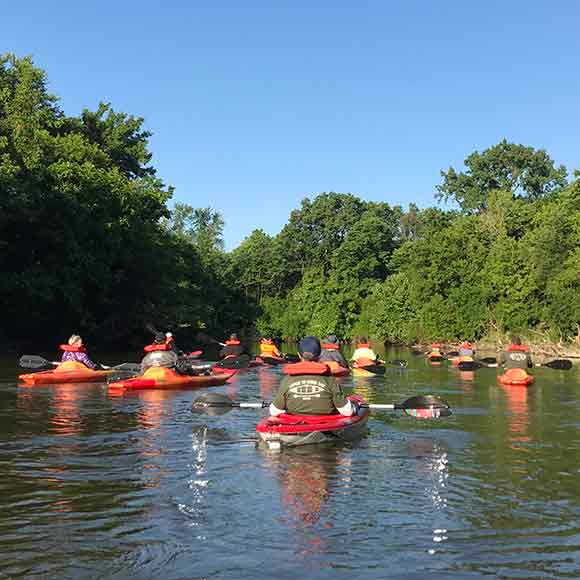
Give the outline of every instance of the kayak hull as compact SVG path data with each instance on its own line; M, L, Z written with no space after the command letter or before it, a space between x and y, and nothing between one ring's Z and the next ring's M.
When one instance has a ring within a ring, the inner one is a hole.
M511 386L527 386L533 383L535 379L535 377L527 372L525 369L513 368L511 369L507 369L504 374L498 375L497 379L501 384Z
M27 385L57 384L66 383L84 383L105 382L108 376L115 372L114 370L94 370L87 367L83 364L75 361L69 361L59 364L56 369L32 373L28 373L19 375L19 380Z
M223 385L231 378L231 375L223 373L217 374L189 376L191 375L181 375L170 369L159 367L153 367L146 370L144 374L138 377L121 381L116 381L109 384L110 389L134 390L151 389L192 389Z
M325 415L300 415L284 414L273 417L266 417L257 424L256 429L262 441L272 448L278 448L282 446L298 446L342 441L351 442L358 440L366 434L369 412L369 408L359 407L357 414L351 417L346 417L339 414ZM362 399L355 397L348 397L352 400L361 403Z

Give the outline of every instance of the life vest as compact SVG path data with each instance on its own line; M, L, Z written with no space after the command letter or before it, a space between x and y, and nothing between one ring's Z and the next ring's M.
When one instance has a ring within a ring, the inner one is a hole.
M339 345L338 345L334 343L323 343L322 342L321 347L324 350L328 350L335 351L339 350Z
M273 357L271 356L277 357L279 356L279 352L277 348L273 343L274 342L262 342L260 345L260 351L263 356L264 356Z
M511 352L528 352L529 350L527 346L523 345L510 344L506 347L506 351Z
M432 349L439 349L441 348L441 344L439 343L432 343L431 346Z
M300 375L330 375L330 369L326 364L318 362L308 361L302 361L302 362L286 365L283 367L282 371L284 374L293 376Z
M356 365L356 367L362 367L366 366L375 365L377 361L367 358L362 357L358 359L354 361L353 360L353 365Z
M168 351L172 350L171 345L167 343L162 343L164 344L151 344L144 347L144 351L146 352L167 351Z
M356 347L357 349L360 348L370 348L370 343L358 343Z
M261 340L262 345L263 344L269 344L269 345L273 344L273 340L269 338L265 338Z
M225 345L228 346L240 345L241 344L240 340L237 339L233 340L230 339L225 341Z
M459 346L460 349L472 349L473 347L473 345L468 341L463 341Z
M84 346L77 346L65 344L62 344L58 347L62 350L66 352L86 352L86 350Z

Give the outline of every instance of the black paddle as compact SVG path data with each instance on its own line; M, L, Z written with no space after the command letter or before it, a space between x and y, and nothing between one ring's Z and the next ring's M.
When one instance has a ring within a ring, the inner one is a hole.
M265 356L260 356L260 357L265 364L275 366L289 362L285 359L280 359L275 357Z
M284 359L289 363L295 363L300 362L300 358L298 354L284 354Z
M449 416L453 413L448 403L439 397L432 395L417 395L406 400L402 403L380 404L362 404L361 407L379 411L386 410L403 410L407 415L418 418L432 419ZM251 403L233 401L226 396L218 393L205 393L192 402L192 410L243 408L264 408L268 407L270 403L266 401Z
M556 370L568 370L572 369L573 365L571 360L566 359L556 359L543 363L537 363L533 366L540 367L545 367L550 368ZM499 361L494 357L487 357L478 360L478 362L485 364L487 366L497 366Z
M23 355L19 360L19 364L22 368L33 369L37 370L43 368L51 368L62 363L50 361L42 357L35 355ZM103 365L99 365L104 369L109 370L116 370L130 372L140 372L140 364L126 362L112 367Z
M400 359L395 359L391 360L379 360L378 362L382 364L394 366L398 366L402 368L406 368L408 366L408 362L406 360Z
M228 357L220 361L212 366L227 369L243 369L248 368L250 361L250 356L245 354L233 357Z

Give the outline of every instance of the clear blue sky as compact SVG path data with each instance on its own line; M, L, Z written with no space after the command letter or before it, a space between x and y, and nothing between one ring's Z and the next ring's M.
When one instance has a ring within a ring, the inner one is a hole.
M241 0L200 2L104 0L97 2L23 0L2 5L0 51L32 56L48 73L51 91L61 97L65 113L73 115L107 100L118 110L144 117L146 128L152 131L151 149L159 177L177 189L173 200L216 209L224 215L226 248L233 248L256 227L275 235L303 198L325 191L351 192L363 198L404 205L414 201L423 207L434 204L434 186L440 182L439 170L459 166L472 150L487 148L503 138L546 150L558 164L579 169L580 101L580 3L574 0L542 1L392 0Z

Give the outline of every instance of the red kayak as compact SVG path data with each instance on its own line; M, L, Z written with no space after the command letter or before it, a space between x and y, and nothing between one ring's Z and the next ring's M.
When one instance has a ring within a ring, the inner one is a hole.
M272 448L278 448L282 445L287 446L293 446L341 441L354 441L366 434L369 409L365 407L359 407L356 416L346 417L337 413L330 415L295 415L286 413L273 417L266 417L257 424L256 429L262 439ZM360 404L365 403L363 399L352 394L349 399Z
M89 368L77 361L67 361L58 365L56 369L32 373L20 374L18 379L28 385L47 384L74 383L105 382L108 376L115 372L114 370L101 370L97 371Z
M200 375L193 376L187 375L181 375L170 369L162 367L151 367L145 371L144 375L130 379L110 383L109 388L113 390L118 389L128 390L147 389L180 389L199 388L223 385L227 380L231 378L230 374L220 373L222 374Z
M516 368L512 368L506 370L504 374L498 375L497 380L501 383L505 385L516 386L527 386L533 383L535 379L535 377L527 372L525 369Z

